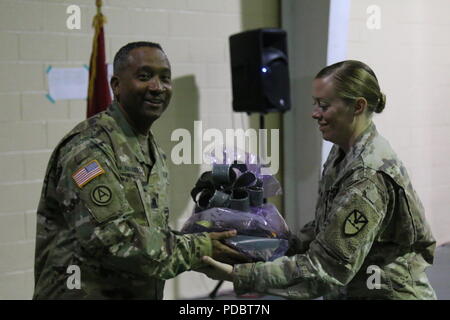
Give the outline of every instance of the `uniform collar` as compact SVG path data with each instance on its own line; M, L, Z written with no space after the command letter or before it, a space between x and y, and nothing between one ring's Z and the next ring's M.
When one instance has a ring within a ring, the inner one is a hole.
M118 102L115 99L110 106L108 112L112 118L113 118L124 134L126 136L129 143L129 147L137 157L139 161L149 165L153 162L147 157L145 157L140 143L139 141L138 134L126 119L125 115L123 111L120 107ZM153 140L153 135L149 129L148 139Z
M353 163L361 155L364 150L366 146L378 133L375 125L372 121L367 128L360 134L353 145L345 155L341 161L336 165L339 172L344 168ZM334 168L336 164L335 162L338 158L343 156L343 152L338 145L335 144L332 149L330 153L330 157L325 166L332 164Z
M356 140L352 147L350 149L346 156L346 158L354 159L360 155L363 151L368 142L372 140L378 134L374 123L371 121L367 128L362 132Z

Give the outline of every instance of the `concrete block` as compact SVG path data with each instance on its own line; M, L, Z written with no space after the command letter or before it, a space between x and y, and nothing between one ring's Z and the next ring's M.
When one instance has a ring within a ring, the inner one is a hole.
M214 0L187 0L187 7L188 9L193 11L216 12L223 12L226 5L226 1Z
M207 85L207 65L203 64L192 64L176 63L172 63L172 81L185 79L185 77L192 77L196 87L203 87Z
M0 150L3 152L11 151L12 147L11 146L12 143L11 138L11 134L13 126L13 124L7 122L2 124L0 127Z
M21 82L20 71L20 65L13 63L0 63L0 92L10 93L12 92L16 92L20 91Z
M21 34L19 37L20 41L19 46L20 59L23 60L39 61L43 61L66 60L67 55L66 53L67 49L66 44L66 36L62 36L54 34Z
M425 126L421 126L419 127L415 127L411 128L411 146L414 147L421 147L425 148L429 147L433 143L432 136L432 132L430 127Z
M79 61L84 64L89 65L91 52L92 52L92 47L93 35L71 35L66 37L67 41L67 60L72 61Z
M407 1L403 0L403 14L397 14L397 20L399 23L418 24L431 24L450 25L448 21L448 13L450 10L450 5L448 1L444 0L434 0L431 6L429 1L420 0L412 1Z
M43 63L25 63L17 65L17 71L19 82L17 86L14 91L42 91L46 90L46 85L44 85L44 80L46 75Z
M240 14L242 11L242 1L240 0L228 0L224 2L223 3L223 13L225 13Z
M0 177L0 182L11 182L20 181L24 180L25 176L25 171L23 155L17 154L2 154L0 157L0 170L1 174Z
M5 0L0 3L0 11L1 15L0 22L0 30L5 31L38 31L42 30L44 22L43 12L44 8L43 3L31 2L24 2Z
M217 24L217 20L213 20L219 15L208 13L201 13L179 12L171 12L169 15L169 35L172 37L205 37L217 35L213 30L217 29L216 22Z
M81 7L93 6L91 0L77 0L76 3L78 5ZM58 0L58 3L62 3L66 5L70 5L75 3L74 2L73 0ZM110 1L112 0L108 0L107 3L103 2L103 6L108 6ZM49 0L46 2L53 2L53 0ZM94 7L95 9L95 6Z
M229 113L217 114L209 114L207 120L208 121L205 125L205 130L208 128L219 129L222 133L223 141L225 144L226 140L226 130L229 129L233 129L232 116L232 112L227 112Z
M448 34L450 30L450 26L440 25L409 24L399 24L398 27L398 41L403 44L419 44L428 46L431 45L450 45L450 40Z
M1 32L0 35L0 43L2 43L2 46L0 48L0 60L17 60L19 56L19 51L18 38L17 34L16 34Z
M24 213L16 213L12 214L0 214L0 244L3 243L20 241L25 240L25 217Z
M232 109L232 98L231 91L226 89L210 89L202 91L205 98L205 103L202 107L202 112L208 113L210 115L216 115L220 117L226 115L231 117Z
M207 67L207 83L209 88L220 88L227 89L231 87L231 72L230 68L228 64L208 64Z
M444 187L449 185L450 177L450 164L449 164L438 167L435 167L429 168L431 180L432 185L435 187Z
M130 9L106 7L102 11L105 16L107 16L108 21L104 28L106 35L127 35L131 34L136 31L130 28L131 21L130 16Z
M3 152L10 151L32 150L45 148L46 142L46 134L45 125L42 123L16 122L4 123L0 128L0 148Z
M27 240L35 240L36 238L36 228L37 212L36 214L37 208L31 212L26 212L25 215L25 231L26 229L25 235Z
M21 119L20 96L19 94L2 94L0 97L1 102L0 107L0 112L1 116L0 118L0 122L7 122L18 121Z
M37 210L38 205L41 194L42 187L43 183L43 181L41 182L36 182L28 183L24 184L22 189L21 194L23 194L25 211L26 210Z
M3 259L0 259L0 273L13 272L13 271L30 269L33 268L34 262L34 257L35 245L34 241L26 241L22 242L10 243L4 244L0 244L0 255Z
M185 63L195 61L191 57L191 53L189 49L190 41L186 39L179 38L173 39L167 38L163 38L159 42L168 57L171 64L176 63Z
M25 272L15 272L13 273L0 275L0 300L21 300L30 298L25 292L25 282L27 277Z
M161 11L135 10L130 10L129 13L130 21L129 30L134 34L139 34L143 36L148 38L154 36L167 36L169 32L169 26L168 13Z
M148 8L165 10L180 11L186 10L188 8L187 4L187 0L173 0L169 1L151 0L140 0L142 3L143 1L142 6L144 6Z
M222 63L226 62L225 57L226 39L221 40L199 39L190 39L189 42L189 50L192 61L196 63Z
M34 211L37 207L40 194L40 189L42 184L38 183L24 183L22 184L14 184L0 185L0 189L1 191L0 196L1 202L0 213L20 212L22 211L34 209Z
M32 269L28 269L30 270L26 270L24 274L25 276L25 286L23 291L22 294L24 298L22 299L32 299L32 298L34 291L34 270Z
M67 8L70 4L54 3L46 3L43 7L44 11L43 16L44 14L44 30L54 32L68 32L73 30L67 28L66 22L70 15L66 13ZM80 21L83 17L83 11L80 6ZM83 23L81 23L80 27L83 27Z
M429 152L431 156L431 165L434 167L450 166L450 146L447 141L445 144L433 145L429 148Z
M31 122L19 122L13 125L12 132L12 150L37 150L42 149L46 147L46 128L45 123Z
M59 100L54 103L50 102L43 94L22 94L22 116L24 121L43 120L68 119L69 113L68 100Z
M45 174L47 167L48 161L50 158L51 154L50 150L37 153L28 153L23 155L23 159L25 168L25 180L29 180L44 179Z
M220 39L226 43L228 42L228 37L233 34L240 32L247 28L243 28L243 23L242 18L237 15L220 15L212 16L208 17L207 23L209 23L215 28L211 30L211 37L216 39Z

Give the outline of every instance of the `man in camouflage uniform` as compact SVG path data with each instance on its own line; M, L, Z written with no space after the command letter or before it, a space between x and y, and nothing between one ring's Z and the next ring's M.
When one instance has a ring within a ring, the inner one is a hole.
M35 263L35 299L163 299L164 279L171 278L184 271L202 266L201 256L214 254L211 242L230 236L233 232L183 235L173 232L168 226L168 174L165 155L156 143L150 129L151 125L166 109L171 97L171 83L170 66L166 56L159 45L146 42L128 44L117 53L114 62L114 75L111 81L115 99L109 109L81 123L62 139L51 156L46 174L37 216L37 229ZM80 272L81 284L80 288L69 286L71 274L67 272L69 266L77 266Z

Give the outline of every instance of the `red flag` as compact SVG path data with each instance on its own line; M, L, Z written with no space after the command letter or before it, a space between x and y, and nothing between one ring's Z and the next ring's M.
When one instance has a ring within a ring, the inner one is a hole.
M88 118L106 109L111 102L111 98L107 75L107 69L105 53L105 47L103 25L106 21L106 19L101 12L102 0L96 0L97 12L93 20L93 26L95 30L93 42L93 46L90 60L89 77L89 82L87 104L87 116Z

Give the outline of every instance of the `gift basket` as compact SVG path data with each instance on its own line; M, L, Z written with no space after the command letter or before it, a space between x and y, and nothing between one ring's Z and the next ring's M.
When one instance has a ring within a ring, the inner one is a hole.
M201 175L191 192L191 196L196 205L192 215L183 225L181 233L216 232L234 229L237 230L237 236L224 240L225 244L242 253L254 261L271 261L285 254L288 248L289 229L283 218L273 204L264 203L265 198L281 194L281 188L279 182L271 175L263 174L257 160L256 156L246 153L234 153L224 149L221 159L213 154L210 155L212 168Z

